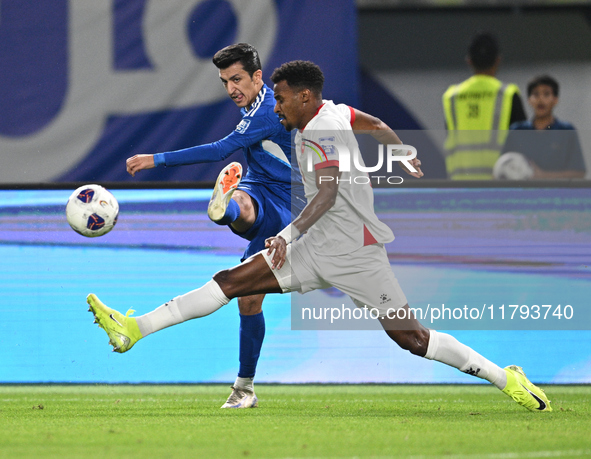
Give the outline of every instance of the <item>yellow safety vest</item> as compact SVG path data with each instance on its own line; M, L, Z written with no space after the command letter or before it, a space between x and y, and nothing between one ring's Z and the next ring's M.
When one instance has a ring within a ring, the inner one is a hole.
M445 144L446 166L449 179L480 180L492 179L492 169L499 156L506 137L511 115L513 96L520 91L515 84L504 84L496 78L486 75L475 75L460 84L450 86L443 96L443 104L448 133Z

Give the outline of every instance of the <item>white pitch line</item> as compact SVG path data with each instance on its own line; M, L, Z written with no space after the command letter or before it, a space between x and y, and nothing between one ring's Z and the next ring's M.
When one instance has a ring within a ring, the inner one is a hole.
M564 450L544 451L522 452L493 453L489 454L448 455L444 455L446 459L509 459L532 458L539 458L568 457L583 456L587 457L591 456L591 450L587 449L588 450ZM406 459L429 459L441 456L430 456L421 455L419 456L407 456Z

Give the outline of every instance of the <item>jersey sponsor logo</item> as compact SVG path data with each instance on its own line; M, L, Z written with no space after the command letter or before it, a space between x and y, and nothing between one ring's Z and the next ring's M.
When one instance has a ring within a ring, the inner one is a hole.
M235 130L237 132L240 134L244 134L248 128L250 124L251 121L246 119L243 119L237 126Z

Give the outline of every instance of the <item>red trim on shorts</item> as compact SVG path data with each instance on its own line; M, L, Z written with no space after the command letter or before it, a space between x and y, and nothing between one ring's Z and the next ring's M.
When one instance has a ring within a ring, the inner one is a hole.
M368 228L364 225L363 229L364 233L364 246L375 244L378 242L375 238L371 233Z
M337 160L329 160L315 165L315 170L317 170L329 167L338 167L339 165L339 161Z

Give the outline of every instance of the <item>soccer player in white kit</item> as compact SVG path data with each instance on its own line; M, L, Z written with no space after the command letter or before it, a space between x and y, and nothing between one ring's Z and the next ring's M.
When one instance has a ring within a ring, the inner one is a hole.
M302 292L333 286L348 294L359 307L379 310L379 320L387 334L401 347L418 356L439 361L490 382L530 411L552 411L550 403L544 392L528 380L520 367L512 365L502 369L448 334L427 329L416 320L392 271L383 244L394 239L391 230L376 217L373 208L373 194L365 174L355 170L350 160L358 146L349 122L331 102L322 100L323 74L319 67L308 61L294 61L281 65L272 75L276 102L275 111L288 132L296 128L295 147L303 179L308 204L297 218L276 236L266 240L266 248L236 267L216 273L210 281L200 288L175 298L151 312L135 318L124 315L104 305L93 293L86 298L96 321L108 334L115 351L126 352L139 340L156 331L189 320L211 314L235 297L264 293ZM404 314L391 314L402 309Z

